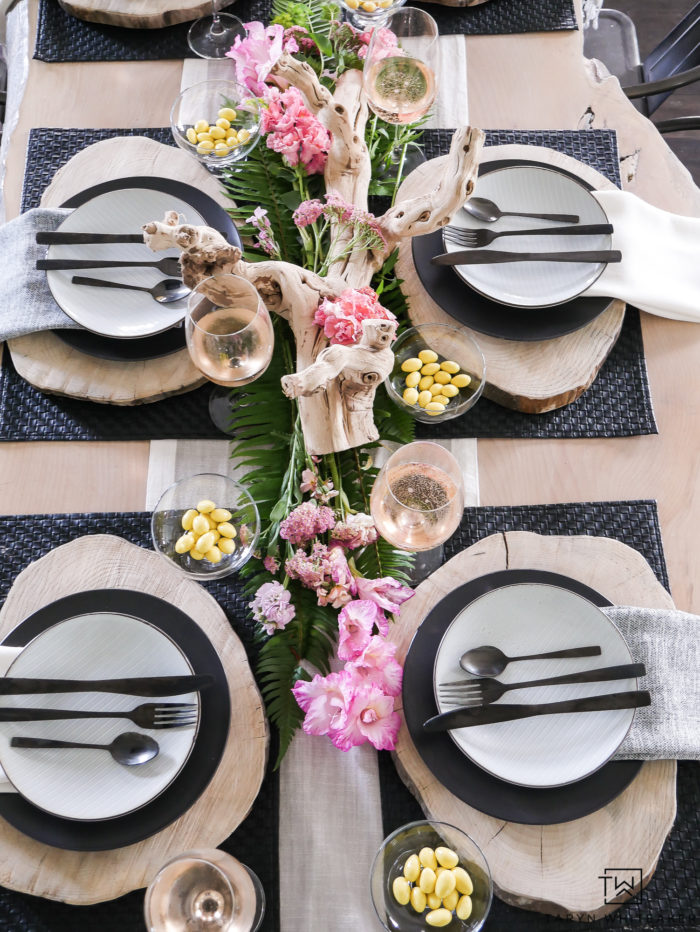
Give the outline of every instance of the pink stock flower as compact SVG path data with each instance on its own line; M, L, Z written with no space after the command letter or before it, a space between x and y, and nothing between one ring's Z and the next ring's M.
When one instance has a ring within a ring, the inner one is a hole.
M247 31L246 38L236 36L233 47L225 54L235 61L237 82L259 97L263 96L266 90L265 80L284 51L295 52L300 48L292 35L285 38L285 29L280 25L272 25L266 28L263 23L257 21L244 24Z
M345 665L345 669L359 679L379 686L387 695L396 696L400 694L403 672L402 667L395 659L396 646L381 636L374 635L370 639L363 652Z
M318 506L315 501L306 501L295 509L280 523L280 536L294 545L304 543L334 526L335 519L333 510L326 506Z
M303 729L307 734L320 736L327 735L344 716L345 698L342 687L349 678L349 674L344 671L340 673L332 673L325 677L317 674L310 682L298 680L292 688L296 701L305 713Z
M362 321L369 319L382 319L395 321L396 319L392 312L382 306L375 292L369 286L361 289L346 289L334 301L324 298L319 304L314 316L314 322L323 329L331 344L351 345L357 342L362 334Z
M337 523L331 532L332 543L339 543L350 550L365 546L377 540L378 534L372 517L364 513L358 513L353 515L348 515L345 520Z
M413 597L414 592L411 588L404 586L391 576L373 580L362 578L356 578L357 591L359 598L374 601L382 608L394 614L398 614L402 603Z
M262 584L256 592L253 600L249 605L256 622L260 623L267 634L272 635L275 630L282 630L295 616L295 607L290 602L291 594L277 581Z
M282 155L292 168L300 164L304 166L308 174L323 173L331 141L330 134L320 122L305 106L301 92L293 85L283 92L276 88L268 88L265 97L266 107L262 109L261 132L268 134L266 146Z
M394 750L400 725L400 716L393 711L394 701L392 697L385 694L380 687L372 683L355 681L351 679L340 684L345 702L344 714L337 719L329 731L329 735L335 746L345 751L368 741L378 750Z
M356 591L355 580L349 567L342 546L331 546L328 551L328 573L332 584L327 593L323 587L317 588L318 605L330 604L335 608L341 608L349 602Z
M317 541L313 546L310 554L306 554L302 549L297 550L294 556L285 561L285 572L291 579L297 579L306 588L316 590L323 585L329 574L328 548L323 544Z
M380 631L387 625L384 614L376 603L368 600L355 600L348 603L339 614L338 618L339 630L338 657L344 661L353 660L363 652L369 643L375 624Z
M273 556L269 555L264 558L263 563L266 570L273 575L278 571L280 564Z

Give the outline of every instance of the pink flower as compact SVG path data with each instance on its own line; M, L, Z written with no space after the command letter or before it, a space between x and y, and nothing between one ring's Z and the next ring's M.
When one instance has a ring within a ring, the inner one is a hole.
M393 711L394 701L392 697L387 695L375 684L364 682L351 685L352 680L341 685L345 701L344 715L337 718L329 732L333 744L340 749L346 751L367 741L379 750L394 750L400 725L400 716Z
M338 657L343 660L353 660L363 652L369 643L375 624L380 631L388 626L383 612L375 602L364 600L355 600L350 602L343 608L338 617L339 631Z
M398 614L402 603L411 598L415 593L411 588L404 586L392 577L386 577L372 580L363 578L356 578L357 591L359 598L376 602L380 607L394 614Z
M312 492L316 490L318 483L318 474L312 470L307 468L302 471L300 487L300 492Z
M295 616L295 607L290 602L291 594L277 581L262 584L256 592L253 600L249 605L256 622L260 623L267 634L271 635L277 630L282 630Z
M280 25L272 25L266 28L261 22L256 21L244 24L248 33L244 39L236 35L233 47L225 54L235 61L236 81L257 96L263 96L266 90L265 80L284 51L293 52L298 51L298 46L293 36L285 37L284 28Z
M245 222L254 226L258 233L255 245L274 258L280 258L280 253L279 248L275 240L273 231L265 209L257 207L249 218Z
M315 590L324 585L329 573L328 549L325 545L317 541L308 555L301 549L297 550L294 556L285 562L285 572L290 578L299 580L304 587Z
M293 222L298 227L305 227L313 223L323 214L324 205L319 199L303 201L293 213Z
M285 29L284 37L286 41L296 41L300 50L304 53L315 57L319 57L319 50L316 43L305 27L298 25L294 25Z
M342 546L331 546L328 552L328 574L332 583L331 587L327 593L322 587L317 588L318 604L323 605L330 604L335 608L341 608L352 599L355 592L355 580L349 567Z
M323 329L331 344L351 345L357 342L362 334L362 320L375 319L397 320L392 312L382 306L375 292L369 286L361 289L346 289L333 301L325 297L319 304L314 316L314 322Z
M280 564L273 556L269 555L264 558L263 563L266 570L273 575L278 571Z
M372 517L364 513L358 513L353 515L348 515L344 521L336 523L331 533L332 543L339 543L350 550L365 546L377 540L378 534Z
M350 677L344 670L340 673L332 673L325 677L316 674L310 683L299 679L292 689L296 700L306 715L303 725L304 732L311 735L326 735L344 717L345 699L342 687Z
M373 635L362 653L345 665L345 669L357 678L378 685L387 695L394 696L400 695L403 671L401 666L394 658L397 647L382 636Z
M397 57L405 55L404 50L399 47L397 37L393 31L385 27L378 27L378 28L361 33L359 37L362 42L366 42L368 46L372 38L374 38L373 60L380 60L389 57ZM367 50L361 49L358 53L359 59L365 59L367 54Z
M280 526L280 535L283 539L288 540L293 544L301 544L313 538L334 526L335 519L333 510L326 506L319 506L313 501L308 501L303 503L291 512L282 522Z
M262 109L261 132L269 134L266 145L274 151L280 153L292 168L302 163L308 174L322 173L331 144L331 136L322 124L305 106L301 92L293 86L282 92L275 88L268 88L265 97L266 107Z

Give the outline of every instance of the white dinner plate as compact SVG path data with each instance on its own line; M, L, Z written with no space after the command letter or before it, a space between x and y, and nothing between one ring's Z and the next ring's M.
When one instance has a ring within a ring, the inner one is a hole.
M581 596L555 586L534 583L513 585L493 590L474 600L453 620L441 640L435 660L434 679L437 707L442 712L455 707L439 699L437 684L473 678L459 667L459 657L468 649L488 644L499 648L509 657L599 644L602 655L580 658L510 662L497 679L504 683L520 682L633 662L628 648L618 629L597 606ZM531 787L554 787L580 780L603 766L614 755L632 724L634 709L551 715L451 730L449 735L470 759L494 776L511 783ZM497 704L545 703L637 689L636 678L617 681L537 687L507 692Z
M605 267L605 263L569 263L534 261L460 266L455 267L457 274L479 293L502 304L523 308L552 306L567 302L580 295L596 281ZM554 169L523 164L505 167L477 177L473 195L492 199L502 210L541 213L571 214L579 216L579 224L608 224L608 218L600 205L582 183ZM498 238L483 249L512 252L606 250L611 246L611 234L567 236L551 235L510 236ZM466 229L485 229L496 231L519 229L524 230L569 225L534 219L503 217L492 223L483 223L461 209L452 220L452 225ZM445 252L454 252L466 248L444 237Z
M17 791L34 805L57 816L78 820L110 819L138 809L159 795L177 776L190 754L199 726L153 730L140 729L129 720L121 718L0 723L0 764ZM125 615L105 612L77 616L49 628L27 644L8 669L7 676L71 679L104 679L166 675L191 675L192 668L182 651L168 636L147 622ZM27 749L10 747L10 739L16 735L106 744L125 731L145 732L155 738L160 748L158 755L146 764L126 767L117 763L107 751L92 749ZM106 711L130 710L145 702L192 702L199 706L198 693L157 699L95 692L2 696L4 707L32 707Z
M123 267L46 272L49 287L57 303L68 316L88 330L111 338L136 339L159 333L179 323L185 317L187 298L168 304L161 304L146 292L71 284L72 276L79 276L148 287L153 286L168 276L154 268ZM184 221L193 224L206 224L200 213L181 199L161 191L130 187L100 194L73 210L60 226L61 232L140 234L142 225L153 220L162 220L167 211L176 210ZM157 261L164 257L179 257L179 249L173 248L155 253L142 243L120 244L51 245L47 253L48 259L97 259L131 261Z

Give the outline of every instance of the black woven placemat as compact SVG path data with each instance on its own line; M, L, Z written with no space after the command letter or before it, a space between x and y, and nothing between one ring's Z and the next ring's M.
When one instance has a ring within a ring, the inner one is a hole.
M195 57L187 45L187 32L191 23L185 23L159 29L141 30L116 27L78 20L65 12L55 0L40 0L34 58L48 62L156 60ZM577 29L573 0L492 0L487 4L467 9L442 6L434 3L419 4L436 19L441 34L506 34ZM255 20L270 21L272 0L236 0L231 11L244 22Z
M591 923L582 915L577 922L514 908L495 898L486 928L516 932L577 932L584 928L612 930L646 930L657 932L689 932L700 929L697 864L700 847L700 765L696 762L679 762L677 789L678 812L674 826L665 844L654 876L643 892L608 917ZM650 564L662 584L669 588L655 503L648 501L624 501L467 509L462 524L445 549L448 558L488 534L509 530L526 530L549 535L589 534L612 537L638 550ZM379 758L384 836L410 821L425 818L419 804L399 778L389 753L380 751ZM610 868L629 868L635 865L610 864Z

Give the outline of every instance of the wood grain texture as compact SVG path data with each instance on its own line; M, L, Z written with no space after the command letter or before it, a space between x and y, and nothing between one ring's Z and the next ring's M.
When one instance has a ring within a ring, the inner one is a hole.
M121 588L148 592L182 609L200 625L217 651L228 680L232 713L230 730L223 757L213 779L197 802L175 822L147 840L114 851L74 852L53 848L29 838L0 819L0 882L3 886L38 896L81 905L112 899L147 885L165 861L192 847L216 847L234 831L249 811L261 785L266 766L269 736L263 705L243 647L219 605L202 587L187 578L159 555L110 535L83 536L54 550L32 564L17 577L0 613L0 638L4 638L17 624L41 607L71 593L98 588Z
M60 4L66 12L78 18L92 22L137 29L154 29L192 20L211 13L212 7L211 0L59 0Z
M675 818L675 761L648 761L628 789L604 808L581 819L559 825L531 826L505 822L481 813L459 800L439 783L421 760L403 723L394 756L400 774L419 801L427 817L455 824L474 838L484 852L492 873L497 895L508 903L540 912L590 921L614 911L616 907L604 904L604 890L599 876L612 864L633 864L643 868L644 885L654 873L660 851ZM391 628L390 637L397 645L397 659L404 661L413 634L432 606L458 585L493 571L526 568L547 570L574 577L600 592L615 604L632 604L647 607L674 607L671 598L638 552L612 539L592 537L550 537L524 532L507 532L485 538L453 558L418 587L415 597L403 607L400 622Z
M528 413L542 413L571 403L590 386L618 337L624 316L625 303L611 300L610 306L596 319L578 331L552 340L524 343L499 339L475 332L475 337L485 355L487 366L487 382L483 395L503 406ZM482 164L503 159L529 159L565 169L572 172L598 189L614 189L614 185L597 171L565 155L542 147L517 145L487 147L482 152ZM408 300L410 320L415 324L432 322L455 323L454 319L437 305L423 287L414 266L410 241L400 243L397 271L404 283L402 289ZM399 192L399 201L411 196L432 178L440 174L444 159L440 158L421 165L403 183Z

